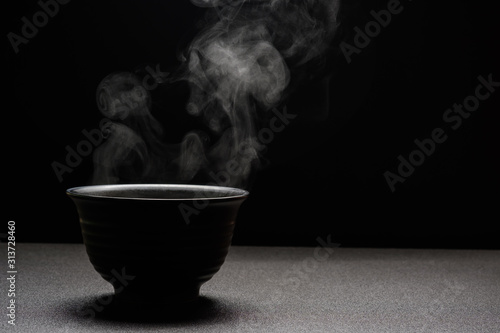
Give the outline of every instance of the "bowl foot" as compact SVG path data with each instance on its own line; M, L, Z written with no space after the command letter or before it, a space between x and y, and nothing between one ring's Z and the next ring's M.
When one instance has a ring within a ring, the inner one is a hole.
M120 306L132 308L143 307L165 308L182 306L184 305L188 306L192 303L196 302L199 296L199 287L180 287L176 289L161 290L157 289L149 290L145 289L137 291L126 288L121 288L115 289L115 297L116 301Z

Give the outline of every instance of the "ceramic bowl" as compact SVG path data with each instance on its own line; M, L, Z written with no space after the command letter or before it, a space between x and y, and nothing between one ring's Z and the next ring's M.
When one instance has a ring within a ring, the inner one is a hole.
M201 285L211 279L224 262L229 250L238 211L241 205L248 195L247 191L234 188L214 186L189 185L136 184L138 185L103 185L68 188L67 193L77 207L83 239L89 259L96 271L114 287L116 299L133 306L149 304L168 305L191 302L197 299Z

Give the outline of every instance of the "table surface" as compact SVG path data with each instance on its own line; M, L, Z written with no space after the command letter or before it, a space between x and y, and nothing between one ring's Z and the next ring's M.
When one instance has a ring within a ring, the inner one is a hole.
M0 331L43 332L272 332L465 332L500 332L500 250L440 250L341 248L232 247L225 263L217 274L202 287L197 311L185 318L163 318L145 321L139 313L119 319L99 315L99 303L112 298L112 288L93 269L81 244L26 244L16 246L16 327L8 324L6 314L8 282L4 276L0 284L2 304ZM6 244L1 243L2 256L7 259ZM2 277L7 273L3 268Z

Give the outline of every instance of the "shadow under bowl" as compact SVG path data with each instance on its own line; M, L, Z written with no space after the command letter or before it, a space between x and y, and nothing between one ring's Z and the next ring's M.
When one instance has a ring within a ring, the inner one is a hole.
M187 185L138 184L136 185L101 185L77 187L68 189L67 193L77 207L84 242L90 261L97 272L114 287L116 300L123 304L134 306L147 304L157 306L177 305L191 302L197 299L201 285L213 277L223 264L230 247L236 218L240 206L249 193L240 189L215 186Z

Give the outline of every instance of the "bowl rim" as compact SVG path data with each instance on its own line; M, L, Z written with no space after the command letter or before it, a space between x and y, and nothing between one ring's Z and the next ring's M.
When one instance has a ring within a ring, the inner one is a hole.
M244 199L249 196L249 192L240 188L214 185L179 184L110 184L108 185L90 185L73 187L66 189L66 194L71 197L86 199L113 200L148 201L165 201L170 202L193 201L209 200L210 201L229 200ZM138 196L130 197L103 195L96 194L95 191L110 189L138 189L142 187L148 188L179 189L179 188L203 191L209 190L224 191L233 191L239 193L234 195L229 195L217 197L211 196L202 196L190 198L171 198L139 197Z

